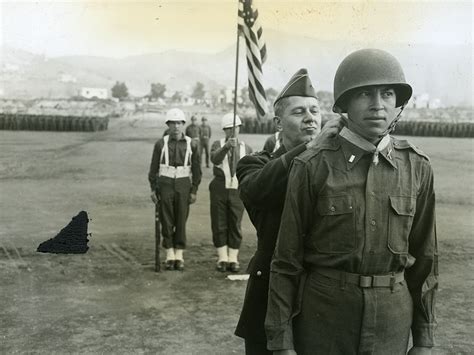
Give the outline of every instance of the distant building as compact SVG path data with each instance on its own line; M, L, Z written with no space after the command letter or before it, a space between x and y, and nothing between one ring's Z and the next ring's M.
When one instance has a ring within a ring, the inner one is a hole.
M219 103L222 104L233 104L234 100L234 88L230 87L227 87L221 94L219 97ZM243 103L242 94L240 89L237 93L237 103L239 104Z
M441 100L437 98L431 99L429 94L427 93L421 93L423 94L414 95L412 99L413 100L410 100L411 105L407 106L409 107L416 108L421 108L434 109L443 108L444 106L441 101Z
M80 93L79 95L85 98L92 99L90 98L107 99L108 97L108 90L104 88L90 88L85 87L81 88Z
M59 80L60 82L67 83L75 83L77 82L77 78L70 74L65 73L61 73Z
M14 64L10 63L6 62L8 63L4 63L2 69L5 72L18 72L20 69L19 65Z

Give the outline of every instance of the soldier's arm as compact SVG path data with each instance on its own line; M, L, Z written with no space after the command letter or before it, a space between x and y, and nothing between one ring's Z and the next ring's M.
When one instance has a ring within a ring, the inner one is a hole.
M292 323L293 318L298 311L299 304L297 300L299 286L303 272L304 237L310 227L311 216L313 209L311 182L307 166L296 159L288 179L288 188L275 251L271 265L267 312L265 322L265 328L267 336L267 346L269 350L279 350L294 349Z
M438 255L435 218L435 195L433 185L433 172L427 160L423 160L422 170L422 178L416 204L416 210L409 239L409 252L416 260L412 266L405 271L407 283L414 303L414 310L412 328L413 343L414 347L430 347L434 346L434 330L436 325L435 312L435 296L438 286Z
M159 171L160 165L160 160L162 148L162 142L160 139L159 141L155 143L154 147L150 166L148 176L149 183L151 188L152 192L157 192L159 188L158 183L158 179L157 179Z
M202 175L201 164L199 144L198 139L193 139L191 143L192 155L191 160L192 182L192 187L190 193L195 194L197 193L198 187L201 181Z
M238 163L236 173L239 183L239 192L241 197L244 202L257 206L271 206L281 201L285 193L288 179L288 174L292 160L298 155L306 150L306 144L301 144L278 158L271 160L269 154L251 155L243 157Z
M230 149L225 145L222 147L220 147L220 141L215 141L212 145L210 155L211 162L215 165L217 165L221 164L226 155Z

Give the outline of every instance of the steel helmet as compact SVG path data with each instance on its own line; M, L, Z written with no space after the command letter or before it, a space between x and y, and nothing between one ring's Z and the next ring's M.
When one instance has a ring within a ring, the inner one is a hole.
M234 118L234 114L232 113L226 113L222 118L222 120L221 125L222 129L228 128L232 128L233 126ZM237 114L235 117L235 126L239 126L243 124L242 123L240 118Z
M405 77L401 66L397 59L389 53L385 51L377 49L364 49L353 52L342 61L337 70L334 81L334 102L333 111L337 112L337 107L345 113L347 109L345 103L348 91L361 87L375 85L393 85L396 93L396 107L399 107L407 103L412 94L412 89L410 85L406 83Z
M186 118L184 113L181 109L175 108L171 108L173 109L168 110L166 114L166 123L171 122L181 122L185 123L186 122Z

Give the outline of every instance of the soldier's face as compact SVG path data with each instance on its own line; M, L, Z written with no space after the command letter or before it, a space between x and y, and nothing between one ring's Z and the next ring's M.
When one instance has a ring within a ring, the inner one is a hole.
M306 142L318 135L321 129L321 116L319 104L317 99L313 97L290 96L285 98L286 102L286 106L279 120L280 122L280 126L284 141L286 140L293 147L301 143Z
M183 132L184 126L184 122L180 121L178 122L168 122L167 124L169 128L169 135L175 138L176 138L180 137Z
M370 86L361 88L355 90L349 99L347 107L347 114L349 118L348 124L348 128L373 143L377 143L396 116L398 112L396 105L396 94L394 89L389 86Z

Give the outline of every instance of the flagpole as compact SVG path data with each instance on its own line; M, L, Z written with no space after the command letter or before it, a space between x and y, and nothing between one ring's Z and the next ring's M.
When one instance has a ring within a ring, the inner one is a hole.
M238 78L238 73L239 53L239 41L240 35L238 25L237 27L237 31L236 52L236 56L235 75L234 96L233 120L232 137L236 136L235 135L236 116L237 104L237 98Z

